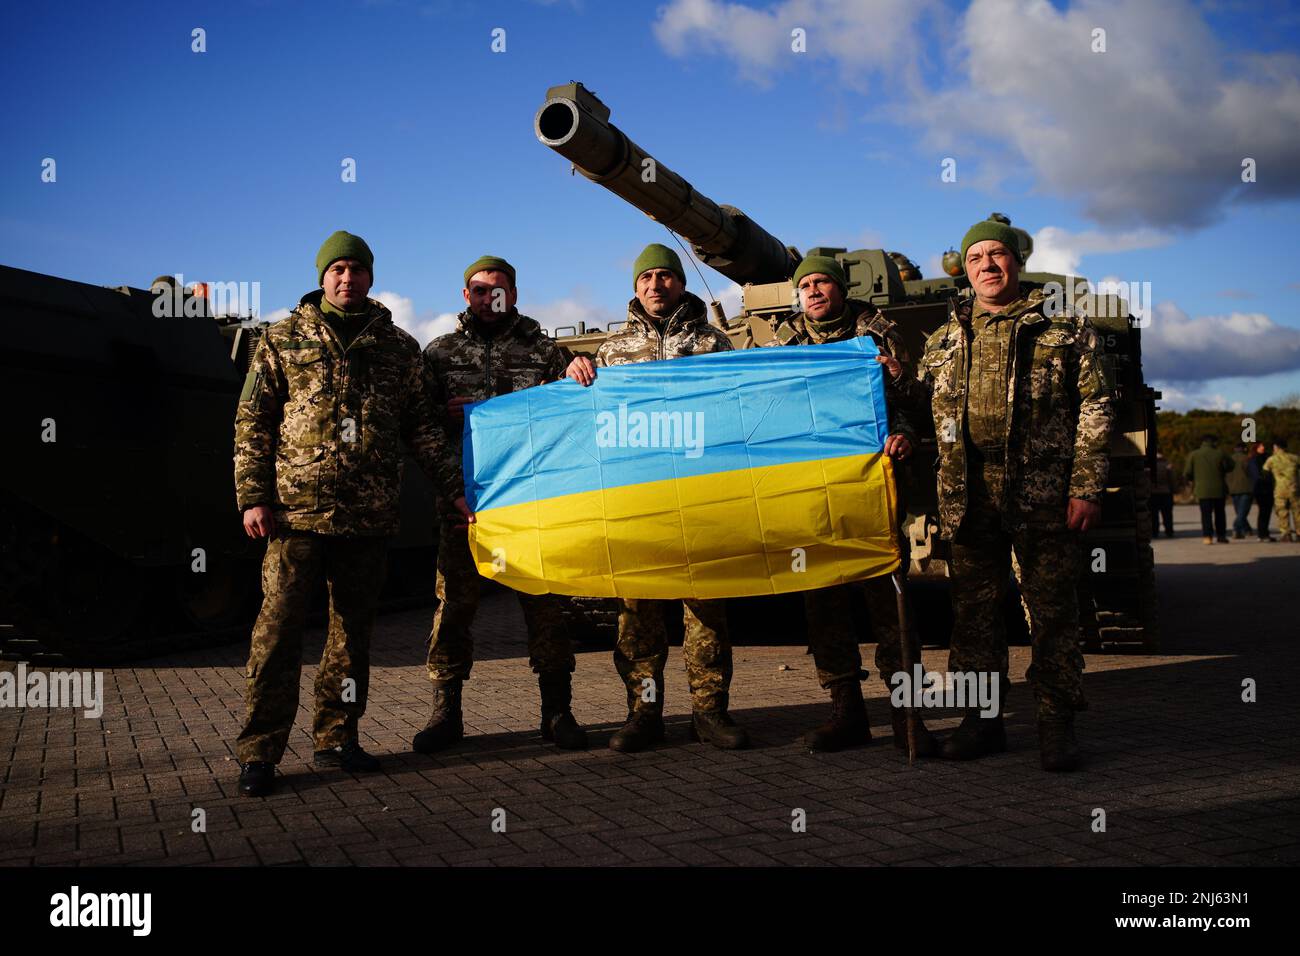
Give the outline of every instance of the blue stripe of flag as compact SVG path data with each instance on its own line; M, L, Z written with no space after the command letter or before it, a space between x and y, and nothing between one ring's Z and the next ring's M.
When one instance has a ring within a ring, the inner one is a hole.
M870 336L825 345L759 348L600 369L591 388L568 380L501 396L465 408L464 465L467 500L474 511L608 488L801 461L813 461L880 451L888 434L882 365L874 361L878 351ZM597 442L600 414L607 411L617 427L622 405L630 425L633 413L680 413L681 417L702 414L702 451L694 458L689 448L629 447L615 428L615 445L603 447Z

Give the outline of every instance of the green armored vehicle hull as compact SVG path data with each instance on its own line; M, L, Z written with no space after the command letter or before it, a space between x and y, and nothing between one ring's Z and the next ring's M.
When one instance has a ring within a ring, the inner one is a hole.
M106 288L0 266L0 375L5 383L6 414L0 417L0 444L5 450L5 467L0 470L0 654L81 664L114 662L190 646L245 640L260 601L259 565L264 544L246 538L235 503L232 464L234 413L247 362L261 327L235 317L211 317L205 300L162 317L155 315L155 293L130 287ZM403 533L393 544L385 601L390 607L433 598L433 487L414 466L406 468L402 493Z
M538 139L571 162L573 170L613 192L688 241L699 260L743 287L741 314L729 317L713 302L714 322L728 332L737 348L760 346L780 336L794 312L794 289L790 279L801 257L736 208L715 203L650 155L609 122L609 108L579 82L551 88L534 121ZM1081 622L1087 645L1095 649L1104 643L1135 644L1154 650L1159 641L1148 495L1155 453L1155 393L1142 379L1140 330L1119 298L1089 293L1085 282L1066 276L1025 271L1021 278L1026 289L1058 283L1064 296L1094 319L1105 351L1104 362L1115 385L1117 415L1101 526L1082 537L1088 571L1081 582ZM927 279L906 256L884 250L817 247L807 253L834 256L846 270L849 297L873 303L897 324L913 356L920 357L926 337L946 321L953 299L971 294L964 275ZM944 643L951 625L946 594L949 548L938 532L935 468L938 451L932 434L925 436L909 467L900 470L911 561L908 580L923 640ZM801 618L798 597L732 600L730 610L738 642L765 632L784 641ZM612 328L608 330L582 328L560 339L572 351L592 355ZM1032 240L1018 229L1025 255L1032 253ZM945 256L945 268L956 265L956 254Z

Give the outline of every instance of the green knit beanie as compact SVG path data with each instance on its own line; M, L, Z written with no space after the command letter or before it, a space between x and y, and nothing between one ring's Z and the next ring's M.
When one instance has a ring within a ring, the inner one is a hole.
M512 288L516 285L516 269L503 258L485 255L479 258L465 269L464 276L465 287L468 288L471 277L478 272L485 271L503 271L509 276Z
M792 282L797 290L800 281L804 276L821 273L828 276L839 285L842 291L847 292L847 280L842 266L838 260L833 257L825 256L807 256L801 261L792 278Z
M676 274L685 286L686 279L681 260L675 251L663 244L653 243L645 247L635 261L633 270L634 290L638 278L645 272L652 269L666 269Z
M995 240L1000 242L1008 248L1016 258L1017 262L1023 265L1018 236L1010 226L993 220L983 220L972 226L964 236L961 246L961 254L962 266L964 271L967 251L971 245L984 240Z
M373 283L373 254L366 242L360 237L341 230L328 237L320 248L315 261L318 277L318 285L323 285L323 274L333 262L340 259L354 259L360 261L370 273Z

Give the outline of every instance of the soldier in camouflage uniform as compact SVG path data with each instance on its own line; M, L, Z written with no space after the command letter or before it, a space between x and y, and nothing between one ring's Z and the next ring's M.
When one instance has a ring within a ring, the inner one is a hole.
M1293 542L1297 540L1298 524L1296 509L1300 503L1297 499L1297 471L1300 466L1300 457L1287 451L1287 441L1278 438L1274 443L1274 452L1264 464L1263 470L1271 474L1274 480L1273 500L1276 511L1282 542Z
M748 746L748 736L728 715L729 688L732 674L732 655L727 626L725 601L689 599L678 601L627 599L621 601L615 664L627 687L628 721L609 741L613 750L635 752L663 739L663 674L669 652L664 615L681 605L685 630L683 648L693 706L692 736L729 750ZM584 356L577 356L568 368L568 376L587 386L595 380L596 368L728 351L733 347L725 332L708 324L704 302L685 290L685 274L676 252L660 244L650 244L636 259L633 272L635 296L629 303L627 325L602 343L594 364Z
M870 742L871 734L860 685L862 665L851 609L855 588L861 591L866 599L877 644L875 664L887 686L892 675L903 670L895 590L889 576L804 592L808 636L821 686L832 693L831 720L809 732L805 738L810 751L833 751ZM882 353L877 360L887 366L886 389L890 426L884 451L901 461L909 457L915 437L905 415L897 383L915 376L912 360L894 324L868 303L847 298L847 279L839 262L832 257L808 256L797 267L792 280L799 293L802 310L780 328L770 345L807 345L833 342L869 335ZM934 756L939 746L921 722L917 721L916 742L918 756ZM890 708L895 746L906 749L906 717L903 708Z
M911 395L929 398L939 449L939 510L943 532L952 544L952 594L955 617L949 671L999 674L1002 708L1006 699L1008 660L1003 604L1013 548L1018 560L1022 593L1031 618L1032 662L1027 675L1036 695L1042 766L1049 770L1073 770L1080 757L1074 731L1074 711L1084 709L1076 584L1081 568L1078 534L1099 522L1113 412L1094 329L1069 306L1036 290L1022 296L1019 283L1020 253L1016 234L1001 222L983 221L970 228L962 243L962 259L976 297L955 302L948 321L929 337ZM945 758L968 759L1006 748L1000 708L996 717L984 719L972 708L942 750Z
M369 643L376 603L384 580L387 537L397 531L402 452L399 439L406 444L442 493L469 519L462 491L459 463L427 399L418 343L394 325L388 309L366 295L373 281L373 256L363 239L338 231L323 244L315 262L322 289L306 295L289 317L268 327L258 344L238 404L234 459L237 500L248 536L269 538L263 566L264 602L253 630L248 668L247 719L237 742L241 794L260 797L273 789L274 770L286 747L297 707L303 631L314 587L324 577L330 597L328 636L315 681L314 763L354 771L379 770L379 763L358 745L358 723L366 708L369 670Z
M459 329L433 340L424 351L427 390L437 408L445 413L446 427L459 457L465 405L563 378L571 355L545 334L538 322L517 312L516 270L505 260L484 255L465 270L463 296L468 306L458 317ZM430 754L463 738L462 683L469 678L473 660L471 628L479 602L480 580L465 535L449 520L441 525L436 588L437 600L428 649L427 668L433 687L433 713L425 729L414 737L413 750ZM558 598L549 594L518 594L527 629L530 661L540 686L543 738L565 749L585 749L588 740L571 713L571 676L576 664Z

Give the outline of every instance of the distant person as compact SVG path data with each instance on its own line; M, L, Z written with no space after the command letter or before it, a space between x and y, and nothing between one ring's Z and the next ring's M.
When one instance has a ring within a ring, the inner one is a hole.
M1274 477L1274 503L1277 513L1281 540L1285 542L1293 542L1297 540L1297 519L1296 515L1297 499L1297 472L1300 468L1300 458L1288 451L1286 439L1277 439L1274 443L1274 452L1264 465L1264 469Z
M1274 480L1272 474L1264 470L1264 465L1269 456L1267 446L1262 442L1256 442L1252 449L1247 468L1254 482L1254 494L1257 511L1257 527L1258 537L1261 542L1272 543L1277 540L1268 533L1274 497Z
M1151 513L1152 529L1152 538L1158 537L1161 518L1164 524L1166 537L1173 537L1173 509L1174 477L1171 465L1162 453L1157 453L1149 508Z
M1249 459L1244 443L1237 443L1231 456L1234 466L1226 478L1227 489L1232 498L1235 514L1233 527L1235 540L1243 540L1252 530L1248 521L1248 514L1254 498L1254 481L1250 478L1247 467Z
M1199 449L1189 454L1183 476L1193 483L1193 492L1199 503L1204 543L1210 545L1216 542L1228 543L1226 532L1226 509L1225 502L1227 491L1225 477L1235 466L1231 457L1218 448L1218 439L1212 435L1204 435Z

